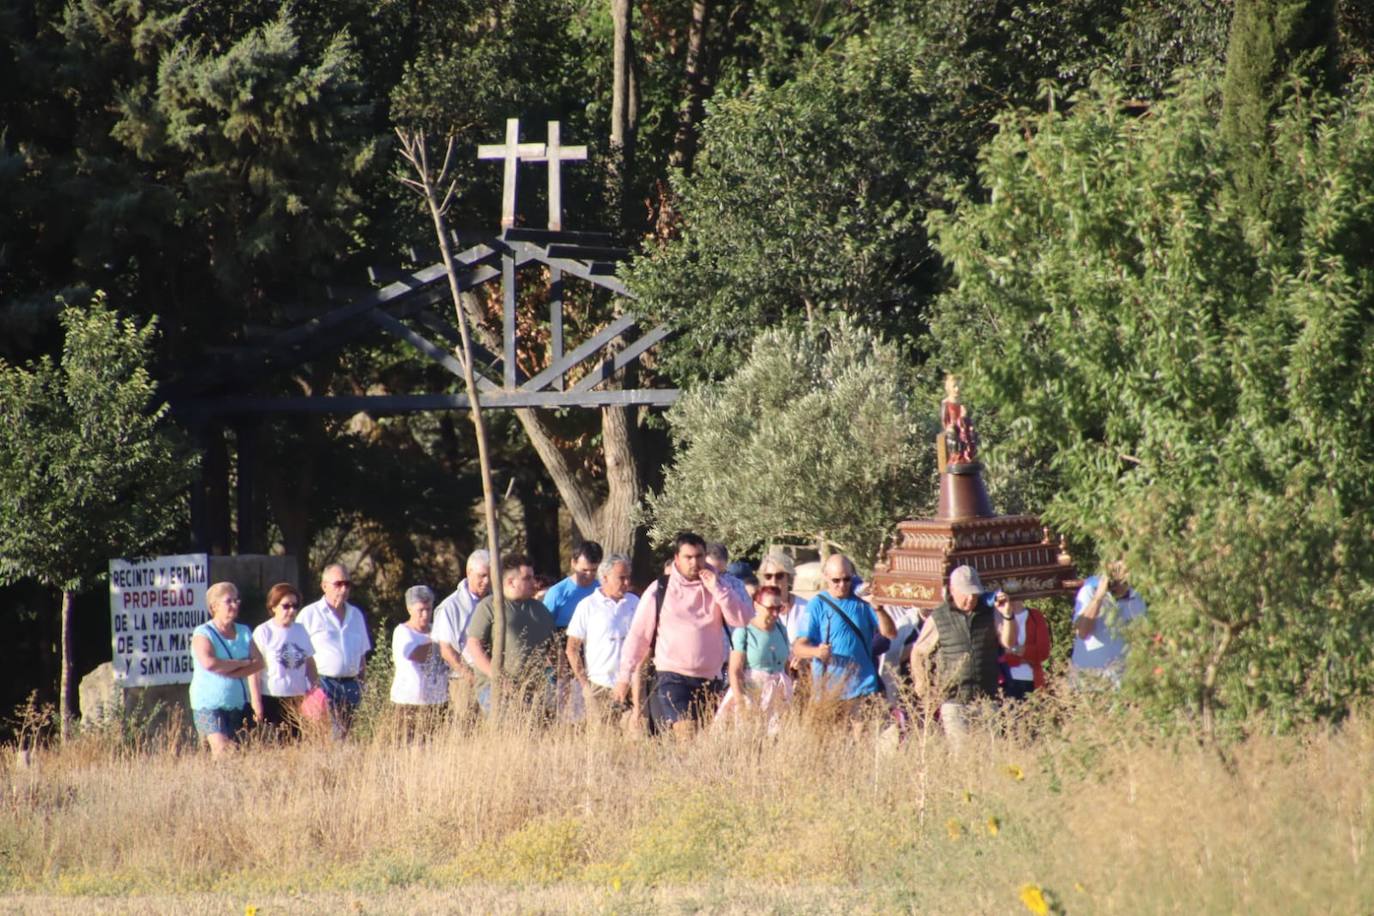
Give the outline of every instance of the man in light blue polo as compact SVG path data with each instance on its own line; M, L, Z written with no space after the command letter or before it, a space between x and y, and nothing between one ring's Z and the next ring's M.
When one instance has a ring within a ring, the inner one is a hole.
M837 697L843 718L858 721L880 704L882 687L872 653L873 639L877 632L890 639L896 635L895 623L884 609L874 607L853 595L855 567L848 557L836 553L828 559L823 568L826 588L809 602L806 609L807 628L803 636L794 642L793 651L798 658L812 658L814 691Z
M1101 685L1114 688L1119 686L1124 669L1126 651L1125 631L1130 622L1146 616L1146 606L1142 597L1130 586L1125 564L1119 561L1109 564L1106 576L1089 576L1077 593L1073 614L1074 638L1069 681L1077 688Z

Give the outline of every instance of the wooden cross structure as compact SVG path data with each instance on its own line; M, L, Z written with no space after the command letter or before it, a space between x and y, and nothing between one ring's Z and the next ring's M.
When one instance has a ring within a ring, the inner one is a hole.
M215 433L226 424L239 429L238 501L241 532L252 507L254 430L263 416L287 413L392 413L470 409L469 398L461 389L462 369L455 352L461 338L451 316L452 306L444 264L435 257L425 266L404 270L374 269L368 272L374 287L338 296L295 326L259 331L260 343L225 349L208 367L169 387L165 394L174 411L198 434ZM500 280L502 288L502 342L499 354L476 346L474 354L480 401L484 408L597 408L632 405L667 407L681 394L672 388L603 387L610 380L671 334L665 325L643 330L635 315L624 310L589 338L568 349L564 334L563 288L569 277L630 300L635 297L616 276L617 265L630 254L606 233L562 230L561 164L587 158L586 146L561 146L558 121L549 122L546 143L519 143L519 120L509 119L504 144L480 145L478 157L504 161L503 209L499 233L454 233L459 290L466 291ZM258 380L379 335L390 335L454 377L453 391L319 396L274 396L252 392ZM517 313L519 268L540 264L549 270L548 365L529 378L518 367ZM548 229L516 227L516 178L520 162L548 163ZM198 514L193 497L193 528L202 547L210 543ZM569 385L569 376L581 368L581 375Z
M503 229L515 226L517 174L518 161L548 162L548 230L557 232L562 230L561 175L561 163L565 161L586 160L587 146L563 147L560 141L560 121L549 121L547 125L548 137L546 144L519 143L519 119L507 119L505 144L483 144L478 146L478 158L504 160L504 171L501 225Z

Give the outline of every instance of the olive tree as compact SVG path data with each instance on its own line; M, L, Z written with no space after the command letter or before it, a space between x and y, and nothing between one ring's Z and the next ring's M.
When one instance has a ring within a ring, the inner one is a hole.
M895 522L929 505L934 494L933 440L938 426L935 401L902 351L873 332L842 319L817 330L774 329L759 334L742 366L727 380L690 390L666 415L677 450L662 490L646 499L652 539L662 544L682 529L701 530L724 541L736 552L748 551L778 539L817 543L823 553L836 546L866 566Z

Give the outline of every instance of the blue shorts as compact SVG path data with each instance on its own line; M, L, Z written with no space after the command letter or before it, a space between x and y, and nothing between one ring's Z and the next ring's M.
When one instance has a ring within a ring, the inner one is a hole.
M721 690L719 679L695 678L668 671L662 671L656 675L650 699L650 712L657 726L666 726L687 719L708 720L715 712Z
M337 678L321 675L319 683L326 694L333 712L342 712L347 708L353 708L360 705L362 697L362 686L356 677L344 678Z
M215 734L223 735L233 740L238 732L243 728L249 712L247 707L236 709L227 709L213 708L193 710L193 720L197 732L202 738Z

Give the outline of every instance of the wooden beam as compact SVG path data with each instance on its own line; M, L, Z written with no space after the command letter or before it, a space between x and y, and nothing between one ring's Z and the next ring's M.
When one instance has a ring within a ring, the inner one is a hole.
M618 261L626 259L630 254L629 250L624 248L601 246L572 245L559 243L548 245L546 251L549 258L566 258L584 261Z
M509 242L526 242L543 245L558 243L579 245L602 246L611 245L614 240L611 233L582 231L555 231L526 227L513 227L504 230L501 235L502 240Z
M364 411L380 414L438 410L471 409L466 394L408 394L403 395L307 396L273 397L234 396L212 399L195 399L178 402L174 409L199 411L206 416L244 414L305 413L353 413ZM667 407L678 399L681 392L675 389L646 389L625 391L555 392L498 391L481 397L482 408L523 408L598 407L640 405Z
M616 352L613 359L604 360L572 387L572 391L589 391L608 379L616 372L637 361L641 355L653 346L672 335L674 331L664 325L660 325L620 351Z
M588 265L576 260L550 258L542 247L532 243L515 241L510 243L510 247L517 252L527 255L530 260L552 267L557 267L565 273L580 278L625 298L634 298L633 293L614 275L598 275L591 270Z
M516 292L516 264L514 255L505 255L502 260L503 310L503 379L505 388L512 389L516 386L516 351L517 347L516 316L517 297Z
M416 350L443 367L456 377L464 378L462 363L452 354L412 330L396 318L379 309L373 309L367 317L386 331L402 340ZM497 390L497 386L484 376L477 375L478 388L484 391Z
M563 322L563 288L562 271L556 267L550 267L550 360L554 365L561 361L564 353ZM550 385L554 390L563 390L565 386L565 376L561 372Z
M455 347L461 346L461 334L451 323L432 311L424 310L414 316L427 327L442 337ZM494 390L499 388L487 373L500 364L500 358L493 354L479 343L472 341L472 350L474 357L474 371L488 380Z
M633 315L622 315L595 335L533 377L520 388L524 391L537 391L544 387L554 378L563 374L604 347L636 323Z

